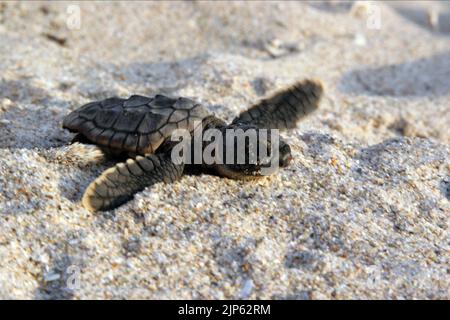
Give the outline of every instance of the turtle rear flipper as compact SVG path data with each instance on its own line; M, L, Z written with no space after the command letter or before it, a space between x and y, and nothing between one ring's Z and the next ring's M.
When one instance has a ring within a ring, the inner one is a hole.
M298 121L317 109L323 92L323 86L319 81L313 80L305 80L295 84L288 88L279 92L268 98L262 100L258 103L242 113L232 121L235 123L250 123L260 128L273 129L288 129L295 128Z
M82 201L84 207L91 211L100 211L112 209L117 207L131 199L136 193L156 183L161 182L169 183L178 180L182 175L184 168L184 164L174 164L171 159L170 154L149 154L144 157L139 156L134 159L129 159L125 162L119 163L115 166L106 170L88 186L83 196Z

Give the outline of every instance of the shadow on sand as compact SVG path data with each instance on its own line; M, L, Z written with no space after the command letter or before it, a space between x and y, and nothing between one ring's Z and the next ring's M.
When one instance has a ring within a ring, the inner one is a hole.
M442 96L450 93L450 52L443 52L429 57L398 64L387 65L379 67L366 67L353 70L345 74L338 83L338 89L345 93L362 94L366 94L374 96L395 96L399 97L410 96Z

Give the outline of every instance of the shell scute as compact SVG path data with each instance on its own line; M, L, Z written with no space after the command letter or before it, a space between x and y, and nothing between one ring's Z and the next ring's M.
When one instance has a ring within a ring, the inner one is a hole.
M162 108L158 109L156 108L151 109L151 113L156 115L160 115L165 117L169 117L174 111L174 109L168 107L166 108Z
M195 102L193 100L186 98L181 97L177 99L173 106L176 109L191 109L195 106Z
M96 125L103 128L111 128L117 119L120 115L120 113L121 109L108 109L98 110L94 120Z
M189 114L187 110L180 109L182 110L177 110L174 112L172 114L169 119L170 122L180 122L188 117L189 115Z
M131 133L129 134L128 134L126 139L125 140L124 145L127 150L132 152L136 152L138 146L139 136L140 135Z
M149 105L158 108L172 108L174 104L176 101L177 100L163 95L156 95L153 100L154 101L151 101Z
M101 133L98 137L97 142L98 143L102 145L108 145L110 140L114 134L115 133L114 131L110 129L107 129Z
M95 117L97 113L98 109L98 105L95 105L95 104L85 108L79 112L80 117L81 117L87 120L93 120Z

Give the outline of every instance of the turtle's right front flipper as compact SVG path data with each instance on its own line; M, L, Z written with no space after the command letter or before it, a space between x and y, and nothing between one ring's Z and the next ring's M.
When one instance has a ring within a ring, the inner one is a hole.
M318 108L323 91L323 87L320 81L307 79L297 83L284 90L278 92L266 99L262 100L245 111L233 120L233 123L249 123L255 125L260 128L271 129L291 129L297 127L297 122Z
M100 211L112 209L119 206L132 198L134 194L156 183L161 182L169 183L178 180L182 175L184 168L184 164L174 164L171 159L170 154L150 154L144 157L139 156L135 159L130 159L104 171L100 176L89 185L84 194L82 200L83 206L91 211Z

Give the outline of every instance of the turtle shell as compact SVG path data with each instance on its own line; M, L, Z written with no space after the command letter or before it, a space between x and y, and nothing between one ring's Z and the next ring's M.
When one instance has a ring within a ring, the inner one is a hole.
M100 101L89 103L72 112L63 119L63 127L73 132L80 133L90 141L94 143L116 151L140 154L153 153L161 144L164 140L168 138L175 129L186 129L193 132L195 123L209 115L206 109L192 100L183 97L173 98L162 95L151 97L133 95L127 99L123 99L115 97Z

